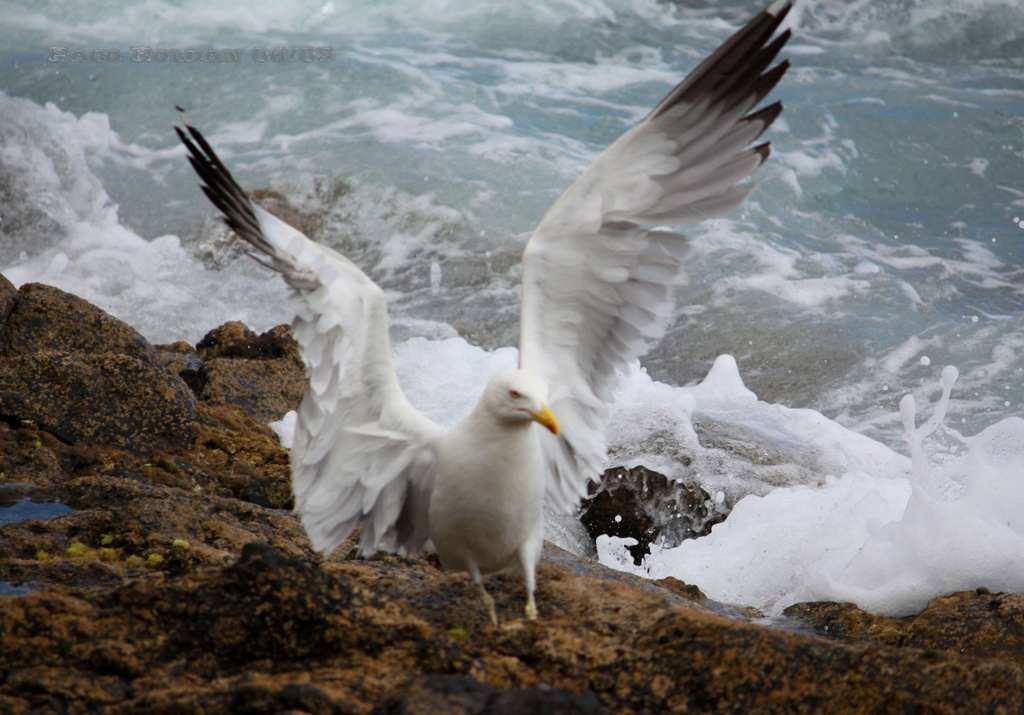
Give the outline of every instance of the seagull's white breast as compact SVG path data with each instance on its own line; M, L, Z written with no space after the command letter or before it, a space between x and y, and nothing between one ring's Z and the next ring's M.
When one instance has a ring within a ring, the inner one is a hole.
M445 567L451 569L467 569L472 562L484 573L501 570L515 563L517 549L543 529L542 511L545 481L537 426L531 424L511 426L484 420L463 422L442 438L438 448L438 467L429 510L430 536Z

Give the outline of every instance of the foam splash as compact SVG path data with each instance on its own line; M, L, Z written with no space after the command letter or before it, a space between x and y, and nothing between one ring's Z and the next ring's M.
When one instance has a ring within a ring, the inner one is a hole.
M607 540L599 546L605 564L655 578L670 576L695 584L715 600L752 605L774 616L796 602L819 600L850 601L869 611L898 617L920 611L931 598L956 591L985 587L993 590L1024 591L1024 418L1007 418L966 439L943 425L957 373L954 366L942 370L942 393L931 418L918 427L914 397L906 395L901 402L901 413L912 458L910 474L893 474L878 470L851 469L838 477L826 477L824 486L792 486L740 499L725 522L716 525L708 536L652 553L639 569L622 559L623 545Z

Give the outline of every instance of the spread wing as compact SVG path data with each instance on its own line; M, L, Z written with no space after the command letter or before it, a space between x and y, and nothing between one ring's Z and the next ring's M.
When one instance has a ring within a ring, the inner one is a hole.
M357 525L361 528L360 551L367 555L379 549L413 553L428 539L427 510L435 463L435 444L441 429L411 406L400 389L392 363L388 313L383 292L359 268L338 253L313 241L250 201L197 128L186 126L187 132L175 128L202 183L201 189L221 212L227 225L249 245L252 257L281 274L301 299L301 309L292 326L306 365L310 386L299 407L291 456L292 480L295 508L315 549L327 552L339 545Z
M564 440L543 440L549 470L548 501L556 510L571 511L585 493L587 481L598 476L604 467L606 414L621 372L663 335L672 310L672 287L679 274L686 247L685 237L655 226L699 221L726 213L740 204L754 186L741 183L769 157L769 143L750 147L783 110L780 102L753 111L787 71L787 60L769 68L790 35L788 30L771 39L792 5L788 0L777 0L719 47L666 96L639 124L627 132L603 153L552 206L528 242L524 253L520 353L521 366L546 378L551 391L549 404L561 423Z

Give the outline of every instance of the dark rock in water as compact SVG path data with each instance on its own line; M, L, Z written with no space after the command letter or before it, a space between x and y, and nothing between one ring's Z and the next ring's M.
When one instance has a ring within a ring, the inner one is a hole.
M0 330L0 356L31 355L44 351L69 353L124 354L149 363L152 359L152 348L145 339L131 327L82 299L53 287L40 284L25 284L19 290L14 305Z
M308 385L301 356L288 326L280 325L258 336L240 322L229 322L210 332L196 346L199 367L186 361L179 375L188 382L200 399L212 405L224 404L237 406L255 419L265 422L280 420L287 411L297 408Z
M184 447L193 442L192 424L195 414L195 400L187 385L155 364L124 353L100 353L41 351L36 353L0 357L0 414L30 420L62 440L116 446L143 452Z
M712 506L711 496L698 485L672 482L660 473L639 466L631 469L617 467L606 470L599 483L592 485L590 495L583 503L580 520L593 540L604 534L618 537L635 539L638 543L628 547L635 563L639 565L649 552L650 544L657 541L667 548L675 547L683 540L708 534L712 526L725 518L725 514L717 512Z

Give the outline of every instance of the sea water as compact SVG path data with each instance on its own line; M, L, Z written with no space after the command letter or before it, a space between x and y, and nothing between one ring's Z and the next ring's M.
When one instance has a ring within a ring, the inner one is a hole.
M226 319L242 319L258 330L291 318L286 289L230 246L170 130L181 104L248 188L274 187L317 220L317 238L345 252L385 288L391 301L400 373L416 405L446 419L472 403L488 368L512 361L518 322L518 257L533 225L574 176L759 6L745 2L666 3L649 0L549 0L526 4L440 0L381 4L349 1L219 3L187 0L67 6L66 2L0 2L0 271L16 284L40 280L79 294L139 328L151 341L195 340ZM796 524L822 513L820 498L840 506L828 520L857 522L862 545L884 524L903 519L915 485L898 402L909 392L923 411L942 394L937 374L949 363L960 369L944 423L966 440L998 425L999 445L1013 441L1024 392L1024 9L1014 0L887 0L869 3L799 1L786 24L795 32L786 54L794 65L775 93L787 108L768 134L774 155L757 177L759 188L739 211L689 229L692 246L674 320L666 338L627 379L617 412L616 453L635 460L646 428L690 438L689 418L704 411L758 428L766 438L818 441L833 461L806 490L807 503L784 501ZM769 538L745 529L746 538L718 548L709 568L726 579ZM769 485L731 485L724 470L707 476L737 502L726 524L743 524L743 498L771 500ZM778 605L785 589L749 583L727 596L739 602ZM442 358L444 391L416 383L417 367ZM722 353L733 355L701 394L692 390ZM853 514L849 504L866 478L877 496ZM983 499L958 504L970 510L989 508Z

